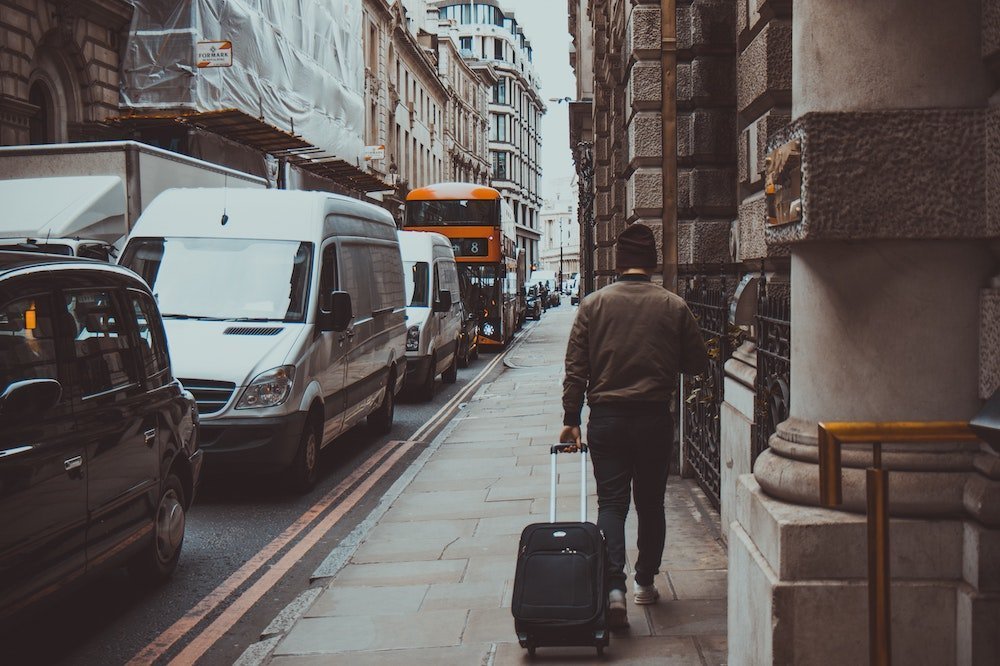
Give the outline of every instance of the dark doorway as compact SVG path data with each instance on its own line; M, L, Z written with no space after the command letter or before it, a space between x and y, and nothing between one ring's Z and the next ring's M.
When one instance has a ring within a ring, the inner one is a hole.
M55 142L54 129L54 118L55 112L52 94L47 85L41 81L36 81L31 86L29 92L29 103L38 107L38 110L29 121L29 140L31 144L46 144Z

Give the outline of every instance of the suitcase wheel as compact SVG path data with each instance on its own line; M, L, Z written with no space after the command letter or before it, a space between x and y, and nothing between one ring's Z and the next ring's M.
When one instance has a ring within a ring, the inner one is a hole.
M533 658L534 657L536 652L536 648L535 645L529 643L526 647L527 651L529 657Z

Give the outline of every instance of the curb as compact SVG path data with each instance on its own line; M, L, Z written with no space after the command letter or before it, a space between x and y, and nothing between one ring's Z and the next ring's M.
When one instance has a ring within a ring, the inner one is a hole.
M309 588L300 594L281 611L262 633L259 640L247 647L235 662L233 666L264 666L269 662L276 648L283 638L305 614L322 593L328 590L334 578L349 561L372 529L421 471L430 458L464 418L460 408L420 455L383 495L378 504L330 553L310 577L310 583L320 582L319 586ZM505 357L501 365L508 367L507 358L530 338L531 328L504 352ZM468 403L475 401L492 382L483 382L468 399Z

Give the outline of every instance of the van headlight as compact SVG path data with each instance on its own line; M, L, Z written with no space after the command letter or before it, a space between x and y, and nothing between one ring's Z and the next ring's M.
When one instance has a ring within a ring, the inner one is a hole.
M259 374L246 388L235 409L245 409L271 407L280 405L287 399L291 391L294 372L294 365L275 368Z
M407 330L406 345L406 351L417 351L419 347L420 330L418 326L412 326Z

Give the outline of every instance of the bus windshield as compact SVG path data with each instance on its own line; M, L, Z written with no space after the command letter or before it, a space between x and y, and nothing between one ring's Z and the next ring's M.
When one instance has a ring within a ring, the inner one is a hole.
M406 202L406 226L476 225L499 226L499 200L424 200Z

